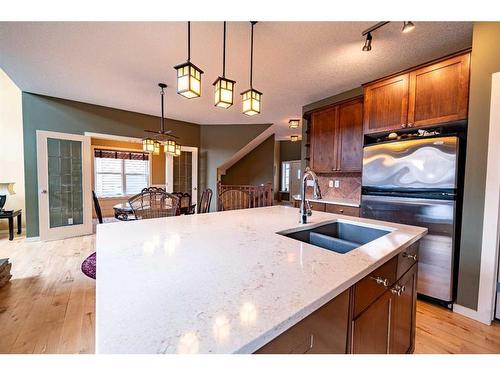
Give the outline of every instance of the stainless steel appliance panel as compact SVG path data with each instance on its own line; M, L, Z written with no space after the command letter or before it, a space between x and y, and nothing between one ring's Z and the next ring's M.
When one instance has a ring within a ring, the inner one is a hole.
M454 234L455 200L442 200L414 198L362 195L362 217L391 222L420 226L428 228L428 234L421 239L419 251L419 264L417 289L418 293L449 302L453 301L453 248Z
M363 187L375 187L379 189L395 189L406 188L427 189L455 189L457 184L457 169L458 137L443 137L405 140L396 142L383 143L365 146L363 150L363 166L362 183Z

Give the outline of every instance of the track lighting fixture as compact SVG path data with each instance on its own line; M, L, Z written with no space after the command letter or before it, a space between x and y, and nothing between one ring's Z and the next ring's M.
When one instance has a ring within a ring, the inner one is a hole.
M371 47L372 37L371 33L369 32L366 37L365 43L362 49L362 51L369 52L367 51L371 51Z
M407 33L411 31L415 28L415 25L410 21L404 21L402 31L403 33Z

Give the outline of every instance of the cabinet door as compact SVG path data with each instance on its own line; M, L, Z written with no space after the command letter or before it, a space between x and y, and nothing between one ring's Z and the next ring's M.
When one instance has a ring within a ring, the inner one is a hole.
M337 170L337 153L336 149L337 135L337 125L338 107L332 107L316 112L314 112L311 117L312 122L311 129L311 167L315 172L324 173L328 173Z
M408 113L408 121L409 125L414 127L430 125L438 123L459 120L467 118L468 108L469 76L470 54L459 56L410 72L409 106Z
M363 108L364 112L364 133L372 133L400 129L406 126L407 122L408 106L408 90L409 74L403 74L401 75L384 80L365 86L364 93L364 104Z
M391 314L391 303L392 299L391 292L387 291L372 304L352 322L352 329L351 352L354 354L384 354L389 352L389 341Z
M340 140L338 150L338 169L343 172L360 172L362 165L363 126L362 120L363 118L363 101L361 98L355 101L346 103L339 106L339 122Z
M415 321L417 270L417 265L415 264L395 285L392 289L392 291L400 290L400 294L395 293L391 296L393 300L392 305L391 334L390 343L390 353L399 354L404 354L413 351L414 346Z

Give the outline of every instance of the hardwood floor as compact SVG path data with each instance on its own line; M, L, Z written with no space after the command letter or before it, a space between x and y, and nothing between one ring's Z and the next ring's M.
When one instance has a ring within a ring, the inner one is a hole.
M20 237L10 242L3 235L0 239L0 258L6 257L11 258L13 279L0 290L0 353L93 353L95 349L94 339L95 325L95 281L85 276L80 269L81 262L94 250L95 235L50 242L30 242ZM500 353L500 323L496 322L490 327L437 306L421 301L417 301L417 324L415 353Z

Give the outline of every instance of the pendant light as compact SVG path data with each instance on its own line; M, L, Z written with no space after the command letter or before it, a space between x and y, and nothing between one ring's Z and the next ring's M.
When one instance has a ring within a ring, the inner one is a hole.
M300 125L300 120L298 119L290 119L289 122L289 127L293 129L296 128L298 128Z
M167 142L165 144L165 152L171 154L171 155L175 155L176 146L177 146L176 142L173 140L167 140Z
M160 149L161 145L159 141L155 140L154 142L153 155L159 155L160 153Z
M233 104L234 96L234 86L236 82L225 77L225 73L226 39L226 21L224 21L223 32L223 61L222 76L219 76L213 84L215 87L215 106L225 108L229 108Z
M147 138L143 139L143 151L148 152L154 152L154 146L155 140L151 138Z
M250 64L250 89L242 93L241 93L243 101L243 113L249 116L252 116L261 113L261 99L262 93L254 89L252 85L253 73L253 56L254 26L258 21L251 21L251 41Z
M181 146L178 144L176 144L175 149L174 155L173 156L177 157L181 155Z
M188 31L187 62L174 66L177 73L177 93L187 98L195 98L201 96L201 76L204 72L190 62L190 22L188 22Z

